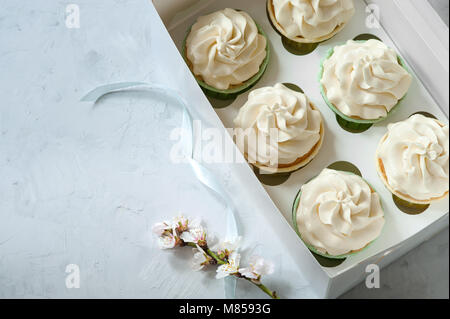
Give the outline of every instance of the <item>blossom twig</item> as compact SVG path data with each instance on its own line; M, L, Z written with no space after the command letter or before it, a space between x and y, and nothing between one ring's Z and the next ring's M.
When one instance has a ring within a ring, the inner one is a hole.
M217 279L233 276L237 278L243 278L256 286L273 299L279 299L275 291L272 291L261 283L261 276L273 273L274 269L273 264L258 256L254 256L250 258L250 265L245 268L240 268L240 254L236 252L240 241L240 237L233 240L224 241L209 249L207 241L206 231L201 225L199 220L195 220L191 221L183 216L179 216L174 219L172 223L166 222L158 223L153 226L153 231L158 237L158 242L161 249L168 249L178 247L188 246L193 248L194 256L193 260L191 264L193 270L197 271L202 269L209 265L218 265L216 276Z

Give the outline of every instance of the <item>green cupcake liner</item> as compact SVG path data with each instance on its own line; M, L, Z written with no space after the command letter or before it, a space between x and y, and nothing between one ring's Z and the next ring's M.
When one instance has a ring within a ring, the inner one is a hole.
M410 215L418 215L426 211L430 206L430 204L418 204L407 201L399 197L394 194L392 194L392 199L397 208L404 213Z
M295 198L292 209L292 220L294 228L297 234L310 251L320 256L331 259L344 259L357 254L365 250L371 246L378 238L377 238L358 251L347 253L348 254L336 255L336 256L321 252L311 245L304 240L303 239L298 229L297 220L297 212L301 196L301 188ZM376 192L372 185L363 178L364 181ZM351 172L345 172L345 173L361 177ZM380 204L384 213L384 210L382 205L381 196L380 198ZM317 177L317 176L308 181L309 182ZM385 219L385 213L384 216Z
M282 39L282 44L284 45L285 49L289 51L291 53L297 55L306 55L312 52L317 48L319 44L323 42L307 43L300 43L295 41L288 38L283 35L281 35Z
M205 94L210 97L221 100L230 100L234 99L241 94L251 89L258 82L265 72L267 68L268 64L270 60L270 42L267 36L261 27L255 22L259 32L266 40L266 56L259 68L259 72L252 77L246 81L241 85L225 90L220 90L209 85L200 79L191 71L195 78L197 82L200 86ZM186 63L189 65L189 61L187 57L186 50L186 41L191 31L192 27L191 25L183 41L182 48L182 55Z
M396 110L407 95L407 93L403 96L393 108L389 111L385 117L381 117L376 119L356 119L348 116L343 113L329 101L324 90L321 80L324 72L324 68L323 63L327 60L332 56L334 52L334 48L330 48L327 52L325 56L320 63L320 69L318 78L320 89L321 94L324 100L328 106L340 119L342 124L350 129L357 130L362 130L366 129L372 125L378 123L387 119ZM404 61L399 55L397 55L398 61L401 66L410 74L411 74ZM359 40L355 42L365 42L368 40Z
M336 114L336 119L339 125L345 130L352 133L361 133L367 130L373 126L373 124L371 123L359 123L348 121Z

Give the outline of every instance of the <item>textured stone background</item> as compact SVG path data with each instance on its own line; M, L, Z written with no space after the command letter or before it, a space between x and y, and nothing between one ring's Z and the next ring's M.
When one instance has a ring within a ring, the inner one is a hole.
M0 70L13 69L8 77L0 77L0 95L5 96L0 107L0 124L9 126L17 120L20 131L0 130L0 141L14 133L16 144L0 143L0 191L8 177L1 169L11 161L19 168L13 171L19 178L12 182L14 193L0 192L0 213L4 213L0 229L0 297L21 297L44 298L55 296L70 298L99 296L108 297L202 297L206 289L210 296L222 295L222 287L213 284L201 274L194 274L184 266L190 252L179 258L169 257L174 271L169 271L170 276L155 278L166 265L158 260L164 254L149 244L149 240L140 236L165 211L190 211L220 205L195 185L181 166L176 172L164 165L167 161L155 151L152 158L134 141L138 141L148 149L161 150L168 145L166 131L150 124L169 119L171 110L164 105L156 105L153 113L144 107L142 95L131 100L125 96L109 101L108 108L96 108L91 117L78 103L80 95L91 87L120 78L148 80L156 71L141 65L151 65L157 56L147 54L137 63L118 46L126 42L127 51L145 52L152 47L140 47L137 39L158 38L158 34L153 33L146 11L133 10L131 5L124 11L121 0L97 0L82 18L83 27L77 33L68 31L60 25L65 3L59 2L56 7L48 0L38 6L34 0L18 1L3 1L0 13L0 37L5 43L0 44ZM419 298L448 297L449 230L447 229L383 270L381 276L382 289L369 290L362 284L345 294L343 298ZM265 256L284 266L280 270L286 277L268 283L269 287L283 286L283 291L292 296L308 297L308 286L293 286L285 279L300 276L290 257L278 255L276 236L256 230L249 241L264 242L263 236L275 239L272 246L264 252ZM82 271L92 276L83 281L81 290L67 290L64 285L65 265L78 262ZM157 167L171 173L171 180L148 179L143 190L136 181L142 176L156 176ZM433 4L448 24L448 0L433 0ZM238 289L241 297L262 297L244 285ZM107 37L122 35L115 41L97 41L106 26L110 28ZM111 183L124 187L115 193L104 193L105 186ZM150 209L145 200L150 190L158 194ZM115 22L129 18L136 22L127 26L126 32ZM25 204L20 207L8 206L5 198L14 198ZM112 158L108 155L118 148L124 149L122 156ZM12 157L3 159L2 152L6 149L16 150ZM39 188L39 180L54 185L51 189ZM95 205L84 205L93 195L99 198ZM161 195L169 190L177 194L169 200ZM61 91L54 90L49 83L63 83ZM113 168L119 173L114 178L104 173ZM248 214L242 225L251 223L254 214ZM56 124L48 115L51 111L58 115ZM81 7L87 8L88 0L77 0ZM101 211L113 212L111 219L106 219ZM33 151L34 157L23 156L26 149ZM65 163L71 164L76 170L64 170ZM67 206L60 206L60 197L66 198ZM101 120L107 116L114 118L109 124ZM118 52L112 58L106 58L111 51ZM71 122L81 123L79 127L69 126ZM35 104L29 96L34 96L40 103ZM71 149L87 155L79 157ZM145 113L144 117L137 116L137 110ZM97 162L105 163L102 167L95 166ZM113 269L108 268L109 263L116 265ZM144 2L134 0L135 6ZM146 127L147 135L139 128ZM30 184L28 176L36 181ZM15 247L33 247L27 250ZM43 208L37 213L35 206ZM8 47L17 48L12 53ZM126 277L123 270L131 272ZM17 216L6 213L17 212ZM126 62L127 68L120 67ZM20 201L24 197L31 200Z

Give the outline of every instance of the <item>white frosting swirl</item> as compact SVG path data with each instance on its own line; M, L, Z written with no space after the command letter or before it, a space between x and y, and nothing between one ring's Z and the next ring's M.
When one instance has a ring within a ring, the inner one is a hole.
M417 114L403 121L388 125L388 132L386 138L381 141L378 150L378 158L382 161L388 185L395 191L408 196L416 200L425 201L443 196L449 191L449 125L442 126L433 119Z
M353 0L272 0L275 17L278 23L283 29L288 37L292 39L299 37L312 40L321 38L330 34L339 26L349 21L355 12Z
M198 18L197 22L193 25L190 33L187 38L186 43L187 57L191 64L192 70L195 75L201 77L204 82L213 87L222 90L228 89L232 86L241 84L257 74L262 63L266 56L266 41L265 37L258 33L258 29L255 23L247 13L227 8L223 10Z
M252 164L256 162L270 167L276 164L292 164L298 159L308 154L319 141L322 119L320 112L312 108L309 99L303 94L292 90L279 83L272 87L265 87L254 90L249 94L248 100L240 110L234 122L236 127L251 130L250 131L236 132L237 140L241 138L245 141L244 145L238 145ZM249 141L249 136L255 137L257 141ZM275 153L277 158L272 158ZM275 130L276 135L272 134Z
M369 185L360 177L356 175L329 169L324 169L319 176L302 186L300 202L297 211L297 226L303 240L321 252L336 256L360 250L379 236L384 224L384 215L378 194L372 191Z
M328 100L338 109L347 116L364 119L376 119L387 116L387 114L407 92L412 81L411 75L399 64L396 52L380 41L372 39L365 42L358 42L350 40L344 45L335 47L332 56L323 63L324 70L321 82Z

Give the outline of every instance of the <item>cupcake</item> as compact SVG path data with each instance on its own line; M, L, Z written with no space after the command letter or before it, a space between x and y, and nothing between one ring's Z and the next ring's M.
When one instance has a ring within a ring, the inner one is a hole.
M324 128L321 114L303 93L294 91L281 84L277 84L272 87L265 87L254 90L249 94L248 101L243 105L234 121L236 127L235 134L237 145L248 161L265 173L283 173L292 172L308 164L317 154L323 142Z
M275 29L285 38L293 42L300 43L318 43L326 40L332 37L340 31L352 17L355 11L354 7L353 0L336 0L332 1L326 0L267 0L267 6L268 16Z
M405 68L402 61L394 51L379 40L371 39L367 41L357 41L349 40L346 44L338 46L331 50L321 66L320 81L322 95L329 107L340 117L349 122L362 123L374 123L384 120L406 94L412 82L412 77Z
M309 249L318 254L330 258L344 258L365 248L379 236L385 223L384 214L379 196L364 179L357 175L351 173L329 169L324 169L318 176L302 186L294 204L293 217L294 225L298 233Z
M403 121L388 125L388 131L381 140L377 149L376 158L376 167L380 177L390 192L401 199L414 204L427 204L444 198L449 192L449 126L444 124L437 120L417 114Z
M267 38L251 17L245 12L227 8L199 18L191 28L185 40L183 51L186 61L198 82L207 95L222 99L231 99L251 88L262 76L267 66L269 58L269 47Z

